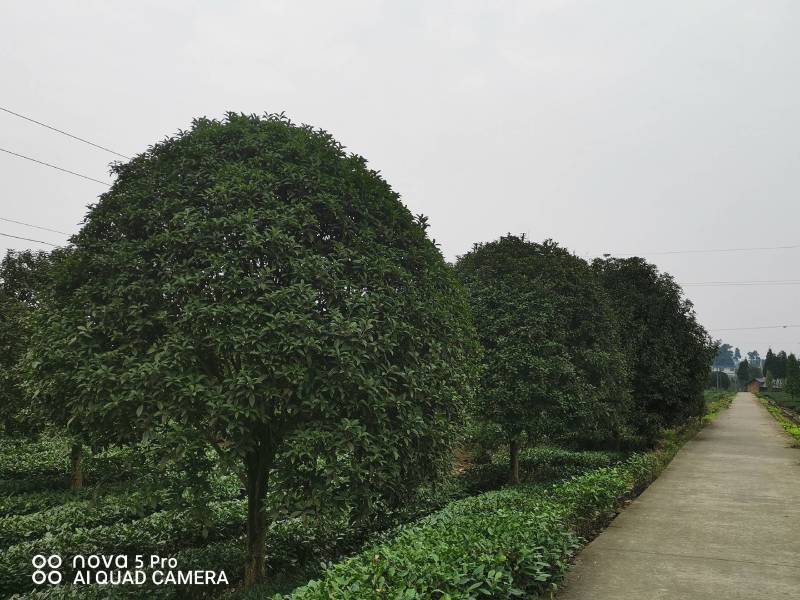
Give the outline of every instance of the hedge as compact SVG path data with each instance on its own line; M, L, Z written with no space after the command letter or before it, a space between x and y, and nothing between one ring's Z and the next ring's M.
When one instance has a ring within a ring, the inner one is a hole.
M10 439L0 441L0 496L22 494L52 490L62 490L68 487L70 478L70 443L66 438L55 435L50 437L44 436L34 441ZM87 452L82 464L84 480L87 484L103 482L116 482L137 477L152 471L152 467L135 448L124 446L109 448L95 454Z
M615 510L624 499L636 493L656 475L662 463L660 455L636 455L616 466L597 469L551 486L520 486L492 492L454 502L444 509L412 525L399 528L393 540L369 548L354 557L329 567L320 579L309 583L285 597L293 600L366 599L385 598L454 600L487 597L533 597L556 589L584 535L613 516Z
M97 501L89 500L69 503L31 514L7 516L0 519L0 550L16 543L42 537L49 533L53 535L115 523L128 522L155 512L158 506L150 504L148 496L129 492L124 494L106 496Z
M124 489L119 483L111 486L103 486L102 488L88 487L76 492L69 490L47 490L3 496L0 496L0 518L11 516L20 516L70 504L104 497L110 492Z
M203 535L203 529L179 512L175 511L158 512L137 520L47 535L37 540L15 544L0 553L0 594L24 591L33 587L31 576L31 557L37 554L71 556L75 554L144 554L155 553L166 557L187 546L229 537L241 531L245 522L246 511L244 502L238 500L211 503L210 509L213 526L207 536Z
M576 451L555 447L536 447L524 449L520 454L520 480L525 483L536 483L556 481L580 474L592 469L614 465L625 459L625 455L617 452L597 451ZM463 472L460 477L467 493L472 494L499 488L506 484L509 478L508 453L496 453L490 463L473 465Z
M680 445L672 438L667 440L666 449L646 455L636 455L621 463L619 454L603 452L575 452L554 448L536 448L523 452L523 463L539 477L554 477L572 472L582 472L556 485L524 485L449 502L444 508L413 523L393 528L368 541L367 549L349 559L327 567L318 579L284 597L294 600L320 600L330 598L460 598L532 596L555 588L581 541L612 515L619 502L644 488ZM180 568L224 568L231 582L238 580L245 550L240 536L245 515L242 500L212 503L212 524L208 538L180 511L162 511L141 519L74 531L56 530L37 540L15 544L0 554L0 594L30 590L30 557L37 552L71 554L83 552L153 553L177 557ZM287 580L280 585L270 585L263 596L291 587L291 578L301 581L320 573L318 565L354 548L367 531L352 531L342 518L319 520L293 518L274 523L268 534L270 573L285 573ZM32 592L36 598L104 597L110 589L100 586L62 587ZM430 491L422 504L426 510L433 510L464 489L463 483ZM148 589L149 597L168 597L185 592L173 588ZM62 511L74 515L80 501L49 512L54 519ZM388 522L411 518L417 509L395 515L383 515ZM143 593L142 588L115 588L116 595ZM196 588L191 594L214 591ZM593 465L611 465L587 471ZM20 521L34 524L34 518Z

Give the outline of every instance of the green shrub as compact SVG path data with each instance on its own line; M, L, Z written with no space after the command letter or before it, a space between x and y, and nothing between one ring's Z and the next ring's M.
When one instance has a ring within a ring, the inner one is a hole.
M520 452L520 478L522 482L533 483L551 482L580 474L589 470L614 465L625 458L622 453L598 451L576 451L554 447L533 447ZM460 477L467 493L472 494L499 488L508 483L508 459L506 453L496 453L490 463L474 465L463 472Z
M0 496L67 488L70 478L70 441L65 437L55 434L43 434L40 438L31 440L5 439L0 442ZM154 465L136 448L122 446L109 448L93 454L87 451L82 465L85 484L114 482L131 479L149 473L154 469Z
M92 487L88 487L78 492L67 490L47 490L0 496L0 518L15 515L25 515L72 503L82 502L96 497L100 497L110 491L106 486L102 490Z
M126 507L122 504L109 504L106 508L109 517L115 509L120 511L119 520L111 524L73 530L75 521L80 521L80 502L49 511L53 528L41 538L15 544L0 554L0 594L32 588L30 558L37 553L68 555L97 553L116 554L156 554L176 557L180 569L224 569L231 583L242 577L241 561L246 552L244 542L238 536L244 531L245 505L242 500L214 502L210 508L211 516L207 535L184 513L176 511L161 511L137 520L125 516ZM288 574L309 573L300 582L317 573L320 562L333 560L340 556L341 537L349 535L347 520L296 517L274 522L267 533L268 563L270 571ZM36 527L35 520L27 519L35 514L9 520L22 531L23 523Z
M92 528L101 525L130 521L154 512L159 509L158 499L150 494L127 491L123 493L105 495L95 499L86 499L68 503L29 514L13 515L0 518L0 549L27 539L36 539L50 533L55 535L81 529Z
M536 593L548 589L565 568L578 540L565 526L561 512L543 497L540 488L521 487L489 493L459 501L411 526L401 527L392 541L366 550L360 554L328 569L322 579L311 582L290 595L292 599L365 598L387 597L398 598L439 598L450 597L469 598L483 596L501 597Z
M0 479L38 479L68 477L69 457L69 443L61 437L43 435L41 439L31 441L8 438L0 442Z
M209 508L214 527L205 532L182 513L173 511L157 512L141 519L73 531L48 534L37 540L22 542L9 547L0 554L0 594L24 591L33 587L31 579L31 557L37 554L59 554L66 557L78 554L140 554L155 553L165 557L188 546L226 538L242 531L245 520L245 503L239 500L213 503Z
M413 524L398 528L391 540L369 547L356 556L327 568L320 579L310 582L287 596L293 600L400 598L472 599L483 598L533 597L556 588L584 534L611 518L621 502L650 482L671 454L635 455L622 463L595 469L548 487L524 485L487 493L453 502L442 510ZM573 461L573 465L613 459L611 455L601 453ZM546 462L560 451L531 452L531 459Z
M27 600L102 600L111 597L116 598L157 598L162 599L178 597L183 598L197 598L205 596L212 596L218 593L220 589L206 586L187 589L176 586L157 586L145 584L141 586L115 586L112 593L108 586L96 585L83 585L74 587L69 585L46 587L29 592L23 596ZM208 544L202 547L186 549L173 554L180 570L205 570L224 571L230 582L237 579L241 568L241 562L246 554L244 541L241 537ZM152 570L145 568L148 573Z

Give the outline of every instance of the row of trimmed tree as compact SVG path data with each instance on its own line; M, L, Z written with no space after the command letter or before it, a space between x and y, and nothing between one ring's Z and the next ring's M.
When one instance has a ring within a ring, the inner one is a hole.
M599 258L590 264L550 241L539 244L511 235L494 242L479 245L458 260L455 268L467 288L485 356L478 403L483 417L499 425L508 440L511 483L519 481L518 452L523 441L542 437L555 438L582 446L623 447L640 446L652 441L661 429L675 426L703 413L702 391L716 347L696 320L693 308L673 279L642 259Z
M198 119L191 128L115 168L116 182L91 210L68 248L49 254L20 253L7 256L0 280L0 351L4 429L18 434L41 420L73 435L73 465L79 468L81 448L167 436L211 446L241 476L248 501L246 583L253 584L263 578L268 494L288 489L296 497L347 481L348 500L362 517L380 503L401 504L422 484L452 470L453 449L470 417L500 424L509 444L511 481L519 480L517 456L524 439L558 438L580 446L620 446L647 443L661 430L702 414L702 390L715 349L674 280L640 258L595 260L591 265L550 241L539 244L512 235L475 247L450 266L428 235L426 218L412 215L381 176L323 131L290 123L284 116L229 115L223 121ZM298 480L297 473L315 473L314 486Z

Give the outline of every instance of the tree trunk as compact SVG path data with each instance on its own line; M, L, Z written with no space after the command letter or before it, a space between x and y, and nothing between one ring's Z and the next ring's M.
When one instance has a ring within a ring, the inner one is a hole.
M83 483L82 463L83 453L83 449L81 443L73 443L70 454L71 466L71 475L70 488L73 492L82 489Z
M518 438L510 441L510 478L509 480L512 485L516 485L520 483L519 470L519 456L520 446Z
M267 520L263 505L267 490L270 462L268 455L263 449L257 449L246 456L247 470L247 480L246 484L248 501L247 510L247 561L245 567L245 587L249 588L263 581L265 573L265 547L267 527Z

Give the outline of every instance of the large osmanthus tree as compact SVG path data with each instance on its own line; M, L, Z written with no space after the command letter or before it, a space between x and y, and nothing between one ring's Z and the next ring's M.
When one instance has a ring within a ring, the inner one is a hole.
M692 303L683 296L682 290L670 275L659 272L655 266L638 257L596 259L592 265L614 301L613 305L620 324L628 361L632 368L632 393L634 401L633 423L644 437L652 439L661 428L677 425L692 417L701 415L704 408L702 392L707 381L717 347L697 320Z
M580 431L583 438L608 440L619 436L624 428L628 396L628 372L606 293L586 262L550 241L539 244L511 234L491 243L475 245L472 251L459 258L455 268L467 288L484 353L485 361L477 403L485 417L501 426L508 441L510 482L519 483L519 452L523 438L534 439L543 432L554 434Z
M428 235L424 218L412 216L388 184L357 155L349 154L329 134L275 115L262 117L229 114L223 121L198 119L189 130L157 144L127 164L115 166L116 183L90 210L55 283L59 301L40 314L30 369L41 396L68 385L70 394L50 400L63 403L84 428L146 436L163 422L192 429L239 466L248 498L246 584L263 578L267 516L263 503L272 485L291 477L279 470L308 459L330 465L330 479L346 477L350 489L399 496L436 474L446 460L471 392L477 346L464 292Z

